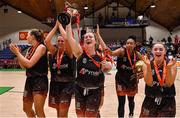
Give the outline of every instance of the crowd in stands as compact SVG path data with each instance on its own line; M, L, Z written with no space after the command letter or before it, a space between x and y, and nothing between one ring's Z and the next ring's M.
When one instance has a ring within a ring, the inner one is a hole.
M167 52L167 56L171 56L175 57L180 58L180 43L178 35L176 35L173 39L170 35L167 39L165 38L161 39L163 40L158 40L158 42L163 42L161 43L165 44ZM137 46L136 49L142 54L149 54L150 58L152 56L151 52L151 48L154 42L155 42L153 37L151 35L150 38L146 41L141 42L137 42ZM124 45L124 41L122 40L118 41L120 42L112 42L107 44L107 45L110 49L114 50L118 48L123 46Z
M20 68L20 67L17 61L15 56L10 50L8 46L11 42L11 39L4 41L0 44L0 68ZM180 43L178 35L176 35L173 39L170 35L167 39L163 38L162 40L157 40L160 42L164 43L166 45L167 53L168 56L173 56L179 58L180 58ZM153 36L148 39L148 41L141 42L137 42L137 47L136 47L138 51L142 54L148 54L150 58L152 56L151 51L151 47L154 42ZM125 41L121 40L116 42L107 43L107 45L110 49L114 50L118 48L123 46ZM21 51L26 51L26 49L30 46L26 45L17 45L20 47ZM115 57L114 59L116 59Z
M0 68L8 69L9 68L20 68L19 64L18 63L15 55L10 51L9 46L7 46L7 47L2 49L1 51L0 49ZM30 46L26 45L19 45L17 46L21 49L21 53L22 52L25 54L27 50L26 49Z
M7 48L12 41L11 39L7 39L9 40L4 40L4 41L0 43L0 51Z

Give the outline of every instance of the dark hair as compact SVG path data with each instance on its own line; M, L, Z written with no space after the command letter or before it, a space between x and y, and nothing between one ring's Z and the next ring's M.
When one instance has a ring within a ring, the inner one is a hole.
M34 36L39 43L43 43L44 40L42 39L44 38L43 35L43 31L39 29L33 29L30 31L30 35L34 35Z
M165 46L162 42L157 42L153 44L152 45L152 50L154 46L154 45L159 44L164 45L162 46L166 49L164 50L167 50L166 44Z
M130 35L127 40L129 39L133 39L135 43L136 41L136 36L134 35Z

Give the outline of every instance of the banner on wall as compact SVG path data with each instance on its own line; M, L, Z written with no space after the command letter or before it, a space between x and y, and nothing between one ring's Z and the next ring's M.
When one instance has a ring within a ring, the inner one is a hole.
M28 32L19 32L19 40L27 40L27 38Z

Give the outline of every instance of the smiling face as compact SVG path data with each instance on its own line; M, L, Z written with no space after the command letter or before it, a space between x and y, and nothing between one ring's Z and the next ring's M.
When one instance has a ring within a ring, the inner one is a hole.
M166 50L163 44L157 43L156 45L155 43L152 49L152 53L154 57L155 60L159 61L164 59L166 52Z
M57 41L58 48L59 47L64 48L64 38L62 36L58 36Z
M126 42L126 48L129 50L133 50L135 48L136 44L136 43L133 39L129 38Z
M95 46L96 42L95 37L93 33L86 33L84 36L84 47L87 48L85 47L90 48L96 47Z

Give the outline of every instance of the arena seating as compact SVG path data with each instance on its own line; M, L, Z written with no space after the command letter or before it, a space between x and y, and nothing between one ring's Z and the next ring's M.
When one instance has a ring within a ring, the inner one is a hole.
M9 47L6 48L0 51L0 68L20 68L20 67L17 60L15 55L13 54L9 48ZM18 46L21 50L22 53L30 46L26 45L18 45Z

